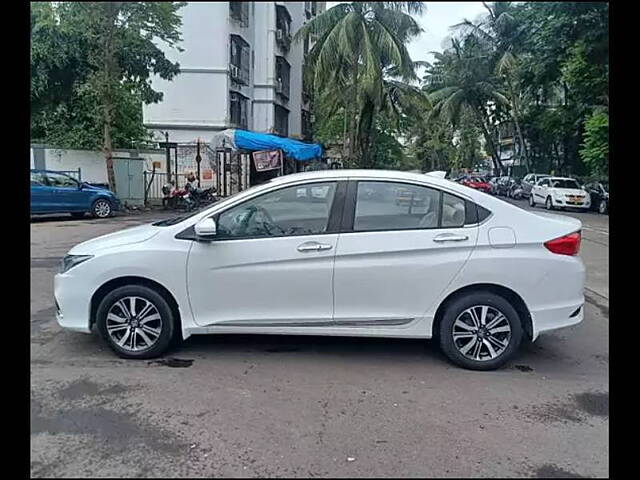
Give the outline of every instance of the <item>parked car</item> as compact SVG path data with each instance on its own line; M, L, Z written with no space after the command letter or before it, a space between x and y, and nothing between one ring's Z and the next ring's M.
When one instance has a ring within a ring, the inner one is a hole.
M529 197L529 204L533 207L539 204L544 205L549 210L566 208L591 209L591 202L589 194L583 189L575 179L563 177L547 177L542 179L533 187L531 195Z
M499 196L507 196L514 182L513 178L508 176L499 177L496 183L496 194Z
M589 194L591 198L591 206L592 210L595 210L602 214L607 214L609 210L609 187L607 182L594 182L586 184L584 188Z
M31 180L30 188L31 198L31 215L59 213L69 213L74 217L83 217L87 212L98 218L104 218L108 217L121 208L120 202L114 193L107 189L97 187L81 182L66 174L54 171L31 169Z
M490 183L484 178L479 176L474 176L466 175L458 179L460 180L457 182L468 187L488 193L492 193L492 187Z
M529 211L447 180L420 174L370 170L327 170L287 175L236 194L195 213L113 233L74 246L65 257L53 284L57 322L64 328L88 334L94 324L109 347L122 358L153 358L165 352L174 336L233 333L435 338L449 360L465 368L484 370L496 369L512 358L523 338L534 340L543 332L576 324L583 319L585 268L579 256L581 222L573 218ZM426 200L424 207L411 209L395 206L395 192L401 187ZM324 203L311 203L294 193L307 185L327 190ZM374 200L358 194L360 189L382 191Z
M550 177L552 175L544 174L531 173L526 175L522 180L523 192L523 196L526 198L530 197L533 186L541 179Z

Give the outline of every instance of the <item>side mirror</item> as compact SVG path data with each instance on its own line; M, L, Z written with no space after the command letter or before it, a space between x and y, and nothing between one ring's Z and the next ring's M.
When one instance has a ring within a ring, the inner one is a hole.
M200 240L205 240L203 241L212 240L216 235L216 223L214 219L210 217L208 217L201 220L196 224L194 228L196 237Z

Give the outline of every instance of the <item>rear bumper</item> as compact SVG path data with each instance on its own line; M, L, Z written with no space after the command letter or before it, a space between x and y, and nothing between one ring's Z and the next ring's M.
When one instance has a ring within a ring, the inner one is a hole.
M532 311L530 312L533 319L533 341L537 338L539 334L550 331L575 325L581 322L584 317L584 297L578 302Z

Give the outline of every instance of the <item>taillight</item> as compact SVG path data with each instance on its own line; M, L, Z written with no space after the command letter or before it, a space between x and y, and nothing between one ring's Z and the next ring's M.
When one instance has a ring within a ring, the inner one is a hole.
M551 253L574 256L578 254L579 252L581 240L581 232L575 232L568 235L548 241L544 245Z

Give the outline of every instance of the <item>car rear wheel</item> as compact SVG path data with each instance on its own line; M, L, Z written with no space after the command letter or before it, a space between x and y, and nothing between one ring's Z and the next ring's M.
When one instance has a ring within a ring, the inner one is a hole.
M501 296L488 292L478 292L463 296L455 300L447 307L439 327L439 340L442 351L451 362L466 369L479 370L491 370L499 368L512 358L521 343L523 332L519 315L510 303Z
M601 214L606 214L608 209L607 203L605 200L601 200L599 203L598 208L598 212Z
M108 200L104 199L99 199L94 202L92 209L92 216L99 218L106 218L112 215L112 208L111 204Z
M119 357L133 359L145 359L157 357L166 351L174 335L175 323L174 315L167 301L158 293L149 287L138 285L130 285L117 288L105 296L98 308L96 316L97 327L103 339Z

